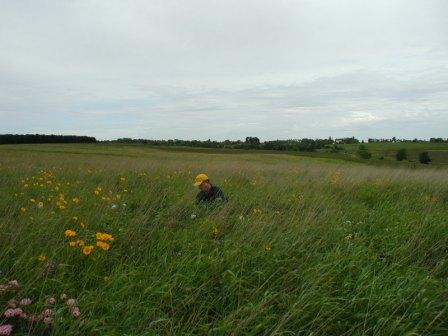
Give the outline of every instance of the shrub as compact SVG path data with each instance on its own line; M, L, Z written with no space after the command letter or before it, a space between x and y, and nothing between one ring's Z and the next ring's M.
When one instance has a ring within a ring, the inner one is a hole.
M419 155L419 159L420 163L425 164L427 164L431 162L431 160L428 152L424 151L426 152L421 152Z
M404 148L402 148L398 150L396 154L396 158L398 161L402 161L407 159L407 150Z
M372 155L368 150L365 145L360 145L358 151L357 150L357 155L362 159L369 159L373 156Z

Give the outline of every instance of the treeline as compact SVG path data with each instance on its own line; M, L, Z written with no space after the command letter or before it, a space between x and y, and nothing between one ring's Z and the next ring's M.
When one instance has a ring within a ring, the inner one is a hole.
M368 141L370 143L379 143L398 142L412 142L416 143L417 142L426 142L426 140L423 140L415 138L411 140L409 139L397 139L394 137L390 139L383 139L369 138ZM431 138L430 137L429 142L434 143L448 143L448 138L444 139L445 138Z
M277 140L261 142L258 137L246 137L245 141L239 140L233 141L229 140L221 141L213 141L209 139L205 141L195 140L182 140L178 139L166 140L153 140L143 139L121 138L114 140L104 142L135 144L146 144L156 146L184 146L191 147L214 148L245 149L276 150L281 151L307 151L311 152L320 149L326 148L333 151L342 150L337 144L359 143L359 140L353 138L343 138L334 140L330 137L327 139L310 139L306 138L302 139Z
M0 144L22 144L45 143L93 143L97 142L96 138L87 136L65 135L58 135L28 134L23 135L17 134L0 134Z

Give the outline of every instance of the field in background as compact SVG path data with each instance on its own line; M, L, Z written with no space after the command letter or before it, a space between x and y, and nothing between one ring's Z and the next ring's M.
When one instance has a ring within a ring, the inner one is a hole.
M448 170L443 168L410 169L404 166L375 166L335 159L240 151L209 153L205 152L156 149L142 146L86 145L0 145L0 284L16 278L22 286L15 298L30 297L34 303L25 309L31 314L44 310L47 297L63 292L76 299L81 312L79 318L68 318L64 309L56 310L51 324L15 322L15 335L35 334L39 331L57 335L256 335L265 334L288 335L446 335L448 331L448 229ZM206 172L227 194L229 202L216 206L195 206L193 180L199 172ZM9 297L0 293L1 306Z
M368 150L372 153L373 157L372 160L377 160L381 157L384 157L384 160L398 163L396 160L395 155L398 150L403 148L407 150L408 154L408 160L419 164L418 156L421 152L426 151L428 152L432 160L432 165L448 166L448 143L440 143L420 142L416 143L410 142L391 142L389 143L368 143L364 144ZM340 146L349 153L355 155L359 147L359 144L348 144Z

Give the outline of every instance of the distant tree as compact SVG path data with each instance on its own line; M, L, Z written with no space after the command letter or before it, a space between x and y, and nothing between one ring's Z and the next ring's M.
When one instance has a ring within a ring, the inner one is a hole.
M427 164L431 162L431 160L428 152L424 151L426 152L421 152L419 155L419 159L420 163L425 164Z
M404 148L402 148L398 150L395 156L396 156L397 161L402 161L407 159L407 150Z
M358 156L363 159L370 159L372 156L372 154L370 153L365 145L360 145L358 150L357 153Z
M260 141L258 137L246 137L245 142L245 143L251 147L258 147L260 145Z

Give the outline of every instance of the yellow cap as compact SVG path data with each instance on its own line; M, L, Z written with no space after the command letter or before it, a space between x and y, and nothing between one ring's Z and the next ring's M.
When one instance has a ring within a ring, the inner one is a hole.
M194 186L198 186L204 182L204 181L209 180L208 176L204 174L200 174L196 176Z

